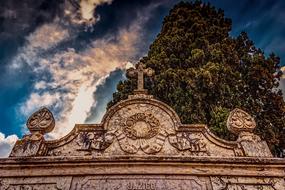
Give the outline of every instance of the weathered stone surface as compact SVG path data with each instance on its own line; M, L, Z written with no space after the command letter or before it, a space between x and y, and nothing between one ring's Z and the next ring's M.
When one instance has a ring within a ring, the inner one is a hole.
M156 100L143 89L143 74L151 73L140 66L139 71L132 71L134 75L140 75L138 87L134 95L130 95L128 99L120 102L108 110L100 124L79 124L66 136L58 140L48 141L44 140L44 134L51 131L54 126L54 120L52 114L44 107L29 118L27 125L31 133L16 143L9 158L0 160L0 190L5 189L84 189L107 190L217 190L285 190L285 159L273 158L266 143L252 133L256 125L254 120L248 113L236 108L230 115L227 122L228 129L239 136L238 140L233 142L223 140L216 137L210 132L207 126L200 124L182 124L176 113L168 105Z
M47 177L49 178L43 177L32 177L28 178L24 177L20 177L18 178L0 178L0 189L3 190L41 190L45 189L54 190L68 190L70 189L72 177L61 177L60 179L56 177Z
M279 190L285 189L285 184L284 179L280 178L265 178L257 177L253 178L245 177L234 177L236 178L230 177L211 177L212 186L214 190L225 190L223 189L230 190L270 190L281 189Z
M206 190L211 189L210 180L206 177L180 176L167 176L163 175L159 176L151 175L147 176L141 175L135 176L129 175L117 177L111 176L106 176L100 177L94 176L80 177L74 178L72 184L71 189L87 189L100 190L104 189L125 190L166 190L170 189L189 190Z
M26 124L31 133L40 132L38 133L44 134L52 131L55 126L55 121L53 115L47 108L44 107L42 108L31 115Z
M45 154L45 153L47 149L45 143L45 141L43 135L37 132L32 134L24 136L24 138L17 141L14 146L11 152L10 157L26 157L37 156Z

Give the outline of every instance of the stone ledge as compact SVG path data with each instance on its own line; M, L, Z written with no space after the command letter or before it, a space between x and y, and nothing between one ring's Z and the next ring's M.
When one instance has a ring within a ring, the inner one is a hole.
M142 175L164 174L167 175L184 175L207 176L240 176L263 177L285 177L285 163L284 159L270 158L266 159L262 158L258 159L244 158L214 158L204 157L206 158L196 157L186 158L182 160L178 158L149 157L149 159L137 157L131 159L127 157L99 158L94 158L90 157L82 158L76 157L72 158L39 158L28 159L30 158L20 158L0 159L0 177L49 176L66 176L89 175Z

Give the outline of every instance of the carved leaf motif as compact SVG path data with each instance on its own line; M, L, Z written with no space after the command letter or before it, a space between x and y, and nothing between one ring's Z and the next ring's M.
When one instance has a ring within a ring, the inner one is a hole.
M37 131L43 134L46 133L51 132L53 129L55 125L55 121L53 116L51 112L46 108L44 107L32 114L29 118L26 125L27 125L28 128L32 133Z

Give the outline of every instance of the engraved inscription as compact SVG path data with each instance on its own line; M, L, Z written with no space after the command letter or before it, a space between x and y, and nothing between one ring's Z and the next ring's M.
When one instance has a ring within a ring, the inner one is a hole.
M184 177L174 176L169 177L161 175L162 176L142 176L144 175L134 176L128 175L126 176L121 176L117 177L113 176L95 177L97 176L75 177L73 180L71 187L71 189L81 190L85 189L100 190L177 190L210 190L211 188L209 178L207 177L183 176Z
M128 182L127 186L127 190L156 190L156 184L151 182L142 182L138 181L140 182Z

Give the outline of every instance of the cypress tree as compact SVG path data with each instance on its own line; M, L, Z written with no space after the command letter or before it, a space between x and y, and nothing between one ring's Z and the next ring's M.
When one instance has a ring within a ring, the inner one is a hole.
M236 136L230 133L226 127L226 120L230 111L236 108L240 108L251 114L255 119L257 123L256 133L266 140L274 154L278 156L278 151L285 148L284 130L285 126L285 105L281 91L277 89L281 75L280 68L280 59L273 53L267 58L262 50L257 48L244 31L237 37L232 37L228 34L231 30L231 20L224 16L223 10L217 9L210 4L205 4L198 1L194 2L182 2L176 5L164 19L161 31L151 45L147 56L139 60L155 71L155 76L145 78L145 86L154 97L170 105L180 117L183 123L200 123L207 124L213 133L226 140L235 140ZM108 104L108 108L129 95L136 87L136 79L128 78L118 84L117 91L113 96L113 100Z

